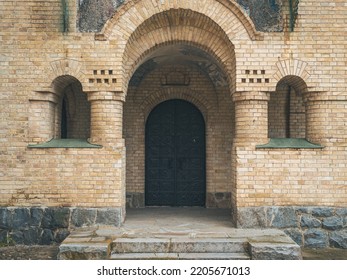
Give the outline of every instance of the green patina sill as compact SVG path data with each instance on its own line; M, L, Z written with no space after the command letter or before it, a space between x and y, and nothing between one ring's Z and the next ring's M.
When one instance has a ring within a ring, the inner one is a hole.
M305 139L301 138L271 138L269 142L267 144L259 145L256 146L257 149L322 149L325 147L320 145L311 143Z
M102 146L89 143L86 139L53 139L49 141L44 143L36 144L30 144L29 143L28 148L102 148Z

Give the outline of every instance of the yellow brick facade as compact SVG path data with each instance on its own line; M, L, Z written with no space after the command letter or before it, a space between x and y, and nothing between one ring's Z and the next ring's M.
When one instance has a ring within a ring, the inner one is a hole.
M78 1L67 1L69 13L68 23L62 17L63 2L58 0L36 1L13 1L1 0L0 59L0 157L0 206L13 206L113 207L125 210L127 193L145 195L145 146L144 139L146 119L153 108L161 102L170 99L182 99L191 102L202 112L206 126L206 207L229 207L237 214L237 208L267 206L320 206L347 207L347 125L347 46L346 35L347 2L343 0L328 1L316 0L301 0L294 32L288 29L287 1L283 1L283 15L286 25L283 32L259 32L245 11L234 0L143 0L125 1L108 20L100 33L81 33L76 26L78 14ZM39 148L32 146L61 136L63 96L67 96L67 138L82 138L102 148ZM273 138L302 138L323 147L319 149L284 148L280 149L256 148ZM132 85L130 81L147 61L172 56L178 49L196 51L188 57L183 54L176 60L166 60L144 75L139 83ZM211 197L218 192L229 198L219 205ZM212 66L216 66L218 71L212 72ZM168 83L170 78L179 83ZM200 71L203 63L206 71Z

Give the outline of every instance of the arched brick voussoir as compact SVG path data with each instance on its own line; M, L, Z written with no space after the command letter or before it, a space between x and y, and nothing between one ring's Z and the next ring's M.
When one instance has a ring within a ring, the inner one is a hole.
M62 75L57 77L52 81L51 86L52 92L56 94L58 96L62 97L63 94L65 89L69 86L73 84L77 84L80 90L83 91L83 86L79 79L73 76L69 75Z
M293 86L297 87L297 90L304 92L308 91L312 91L317 92L317 86L310 78L310 68L307 62L301 60L293 59L288 59L286 60L281 60L276 63L277 72L274 75L274 79L278 82L282 81ZM276 91L275 87L273 91Z
M78 60L72 59L61 59L55 60L50 62L49 66L47 66L45 70L46 78L46 83L42 84L36 89L38 92L42 92L49 91L53 93L59 94L67 85L73 83L71 82L77 81L81 84L82 88L87 87L87 80L85 74L84 64Z
M154 1L146 2L146 0L139 1L127 2L106 25L104 29L104 35L109 36L106 39L117 41L117 51L123 59L122 63L123 77L121 84L122 90L126 93L129 80L139 65L143 62L150 51L154 51L153 47L165 44L173 44L176 42L189 42L197 45L215 58L225 73L227 77L231 91L235 90L235 68L234 45L230 42L237 37L244 38L248 35L246 27L250 27L251 33L254 35L255 30L253 24L243 13L239 6L232 4L228 1L206 1L193 4L194 1L179 1L174 6L173 1L165 1L163 5ZM208 6L205 2L211 2Z
M188 44L193 44L208 53L213 57L221 64L225 64L228 59L231 58L235 61L234 45L229 41L227 41L214 33L191 26L177 26L173 28L164 27L147 33L141 37L139 36L128 43L123 54L123 66L126 67L133 64L133 61L140 60L148 54L153 47L166 44L168 45L173 44L176 42L188 42Z
M149 96L145 100L140 106L143 116L144 123L147 119L147 118L154 107L163 102L167 100L174 99L181 99L190 102L199 108L202 114L206 123L208 118L208 112L216 110L217 106L217 101L215 98L212 103L207 100L196 92L190 89L185 89L177 88L171 87L173 88L166 88L159 90L161 91L154 92Z
M235 75L236 71L235 69L236 65L234 51L229 49L230 48L225 48L225 52L223 52L219 49L218 55L212 50L208 46L200 44L200 42L189 41L185 40L172 40L170 41L158 42L154 42L150 47L146 49L139 55L132 55L128 56L129 53L123 57L125 58L123 85L123 91L126 92L127 90L128 84L132 76L140 65L150 58L152 54L164 47L172 45L183 45L187 46L194 47L203 51L207 54L212 58L211 62L217 62L217 63L226 76L231 92L235 91L236 84Z
M263 34L257 31L252 21L239 5L233 1L227 0L207 0L203 1L197 0L178 0L174 1L166 0L161 1L157 0L130 0L123 4L115 13L113 17L109 19L100 33L96 34L96 38L102 40L109 40L113 39L118 40L123 39L127 41L133 33L142 23L156 14L164 12L173 9L177 9L181 8L203 14L218 25L228 36L231 39L247 35L252 40L263 40Z
M306 81L304 80L299 76L291 75L286 75L288 76L284 76L277 84L278 85L282 83L286 84L294 88L296 92L301 93L303 94L308 92L308 87Z
M218 36L222 38L227 42L231 42L230 39L222 28L207 16L203 14L190 10L182 9L173 9L153 15L152 17L146 20L139 26L136 29L131 35L126 43L128 44L140 37L153 31L159 29L165 29L169 30L168 34L173 37L175 30L179 27L193 27L198 29L202 32L213 33L214 36ZM199 36L199 32L190 35L194 36Z
M234 90L235 84L235 67L236 63L235 59L234 46L229 40L227 42L225 37L219 36L213 30L209 31L191 26L179 25L172 28L165 27L145 33L139 33L144 35L132 39L127 45L123 57L123 64L124 74L123 89L126 93L126 88L130 79L138 67L149 58L150 58L153 53L163 47L170 45L178 44L192 46L205 52L216 62L224 72L227 78L230 88Z

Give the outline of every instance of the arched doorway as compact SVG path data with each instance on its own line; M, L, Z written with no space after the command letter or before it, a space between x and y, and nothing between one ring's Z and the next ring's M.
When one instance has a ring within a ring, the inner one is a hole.
M146 123L148 117L155 106L167 100L178 99L187 101L198 107L204 117L205 124L206 160L206 182L205 201L200 204L209 208L230 208L231 198L231 151L234 126L233 121L234 108L230 96L230 90L225 73L214 58L198 46L172 42L155 50L148 55L148 60L139 67L130 80L126 100L124 104L123 133L126 146L126 191L127 207L131 208L144 207L146 203L146 177L146 149L145 145Z
M192 103L178 99L173 99L161 103L154 108L148 117L146 124L145 141L145 204L148 206L205 206L206 193L205 134L205 121L200 111Z
M173 8L168 10L161 11L143 21L131 35L125 46L123 56L123 90L126 94L123 118L123 135L126 147L126 204L128 208L143 207L150 204L146 200L148 193L146 186L146 157L145 136L147 116L153 107L160 102L171 99L180 99L189 101L199 107L205 118L206 144L206 185L204 206L211 208L230 208L234 190L233 186L231 168L231 154L234 125L233 119L234 109L231 96L236 91L236 62L234 48L231 40L219 25L208 16L202 13ZM142 44L145 40L148 44Z

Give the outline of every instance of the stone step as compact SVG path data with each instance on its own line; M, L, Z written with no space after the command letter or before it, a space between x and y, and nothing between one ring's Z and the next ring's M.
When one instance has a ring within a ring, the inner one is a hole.
M134 253L244 253L247 245L246 240L227 238L118 238L111 243L111 254Z
M191 259L236 259L271 260L283 260L302 259L301 250L300 246L296 243L282 231L277 229L228 229L224 232L211 233L207 234L203 232L198 234L181 236L171 232L160 235L156 233L149 233L146 231L145 236L134 232L125 235L124 231L117 228L98 228L81 229L77 229L68 236L59 247L59 259L104 259Z
M249 260L250 256L245 253L119 253L113 253L110 257L111 260Z

